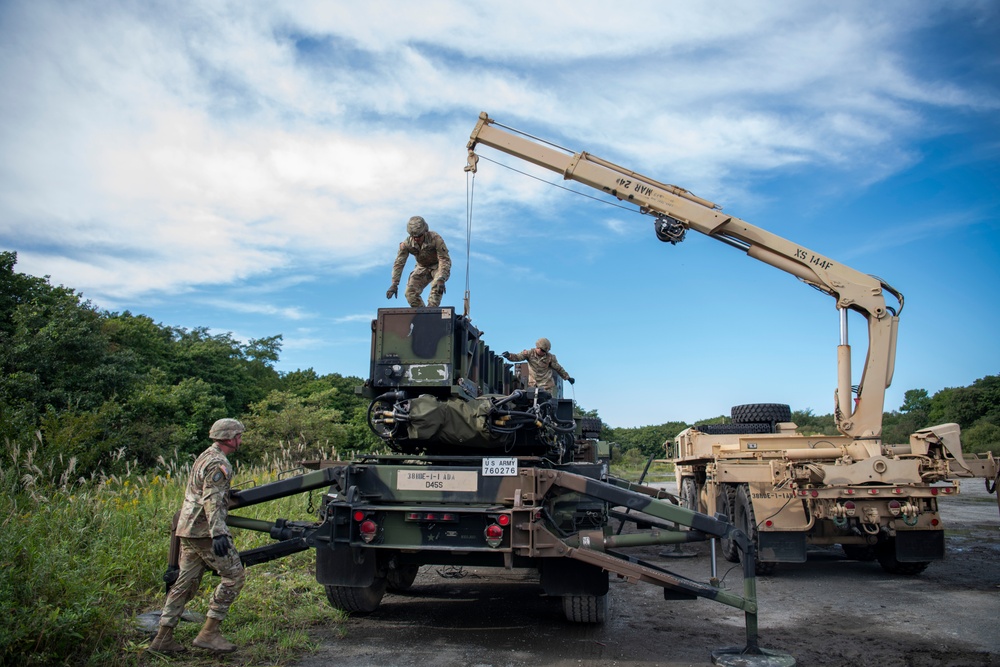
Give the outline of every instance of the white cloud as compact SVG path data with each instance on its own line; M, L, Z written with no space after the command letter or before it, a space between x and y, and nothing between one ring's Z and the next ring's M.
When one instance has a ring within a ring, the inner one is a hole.
M440 0L422 3L190 3L23 3L3 8L0 84L11 93L0 104L0 243L20 248L23 269L40 269L99 297L126 298L320 265L361 272L379 264L415 210L460 235L462 176L465 139L480 109L553 138L568 137L581 149L672 177L706 196L741 183L746 175L803 164L838 165L861 171L860 182L881 178L914 159L896 143L899 136L926 129L920 105L994 108L997 101L945 81L925 81L907 62L903 48L908 35L933 18L929 3L692 3L628 2L610 11L604 2L474 4ZM518 202L551 211L556 198L545 185L500 179L480 201L490 217L478 223L491 230L517 226ZM312 49L301 49L294 38L312 38Z

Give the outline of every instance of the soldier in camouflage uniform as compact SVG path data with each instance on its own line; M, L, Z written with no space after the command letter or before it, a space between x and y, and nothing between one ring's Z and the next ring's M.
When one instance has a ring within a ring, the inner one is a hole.
M398 296L398 287L403 270L409 255L414 255L416 259L416 266L410 275L404 295L411 307L424 307L422 292L428 284L432 284L427 305L431 307L439 306L445 290L445 283L450 276L451 262L447 247L441 236L430 230L423 217L415 216L410 218L407 224L408 237L400 245L392 270L392 283L386 294L387 299Z
M553 372L557 373L571 384L575 384L575 379L570 376L557 360L556 356L550 353L551 345L550 341L545 337L537 339L535 349L525 350L519 353L503 352L501 356L511 361L528 361L529 386L538 387L552 393L555 387Z
M159 622L159 630L149 649L166 653L184 652L186 648L173 639L173 632L187 603L199 589L204 572L211 569L219 574L221 581L214 591L204 626L193 642L194 646L218 652L233 652L237 647L219 633L219 625L244 585L245 573L239 554L233 545L226 522L233 468L227 457L240 447L244 425L235 419L220 419L210 428L209 437L214 443L199 456L192 467L176 531L180 539L179 576L170 589Z

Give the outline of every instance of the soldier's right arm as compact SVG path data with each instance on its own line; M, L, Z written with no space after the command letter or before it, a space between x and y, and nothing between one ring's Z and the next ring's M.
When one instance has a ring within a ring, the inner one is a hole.
M509 356L506 358L511 361L523 361L528 358L529 350L523 350L519 353L509 353Z
M400 243L397 255L393 265L392 276L392 284L399 284L401 277L406 262L408 258L409 254L405 241Z

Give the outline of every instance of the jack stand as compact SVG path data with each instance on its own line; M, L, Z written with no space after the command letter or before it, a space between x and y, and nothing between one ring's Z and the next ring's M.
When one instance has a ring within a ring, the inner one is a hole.
M754 610L745 612L745 619L747 643L745 647L733 647L721 649L712 652L712 664L724 667L795 667L796 661L791 655L780 651L759 648L758 639L758 628L756 608ZM756 589L755 580L751 575L744 578L744 595L746 599L756 600ZM749 575L753 574L753 556L744 559L744 565Z

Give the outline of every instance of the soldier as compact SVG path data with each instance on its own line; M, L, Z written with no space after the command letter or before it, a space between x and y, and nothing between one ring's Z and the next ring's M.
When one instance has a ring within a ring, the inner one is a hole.
M529 374L529 385L539 387L551 393L553 392L555 385L553 371L557 373L571 384L575 384L575 379L569 376L568 372L559 363L555 355L550 353L551 345L550 341L545 337L537 339L535 348L531 350L524 350L519 353L503 352L502 356L506 359L512 361L527 361Z
M427 306L438 307L445 290L445 283L450 276L451 262L447 247L441 236L430 230L424 218L417 216L410 218L407 224L408 237L400 245L392 270L392 284L386 293L387 299L398 296L398 285L409 254L416 257L416 266L410 275L404 295L411 307L423 307L422 291L428 284L432 284Z
M233 652L237 647L220 634L219 626L244 585L245 573L238 552L232 544L226 521L233 469L227 457L240 447L244 425L239 420L226 418L216 421L210 429L209 438L215 442L196 459L191 471L175 534L180 538L179 575L169 591L159 622L159 631L148 648L165 653L177 653L186 651L185 647L174 640L173 633L186 604L199 589L204 572L209 569L218 573L222 580L214 591L204 626L193 642L194 646L218 652Z

